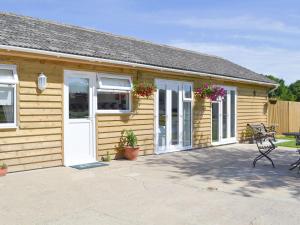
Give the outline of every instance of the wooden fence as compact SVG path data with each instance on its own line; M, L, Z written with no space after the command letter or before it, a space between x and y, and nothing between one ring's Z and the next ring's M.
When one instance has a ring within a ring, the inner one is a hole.
M275 104L270 104L269 102L268 111L268 123L271 124L277 124L278 126L276 130L280 134L284 132L293 132L300 131L300 102L282 101L277 101L277 103Z

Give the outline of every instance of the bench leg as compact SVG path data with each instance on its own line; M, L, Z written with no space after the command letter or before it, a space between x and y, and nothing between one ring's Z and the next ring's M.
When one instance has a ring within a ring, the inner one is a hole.
M298 167L299 167L299 171L300 169L300 158L299 160L295 162L290 165L291 166L289 170L292 170Z
M264 152L264 151L259 150L260 154L260 155L255 158L253 162L253 167L257 166L256 165L256 162L264 157L268 159L271 163L274 169L275 167L274 162L272 160L268 155L268 154L275 149L272 148L268 149L268 150Z

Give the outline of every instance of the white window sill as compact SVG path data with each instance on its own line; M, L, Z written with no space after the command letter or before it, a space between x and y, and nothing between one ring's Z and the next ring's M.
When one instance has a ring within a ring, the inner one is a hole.
M19 127L17 125L13 124L7 124L3 125L5 124L0 124L0 129L16 129Z
M211 145L214 146L226 145L235 144L239 142L236 140L228 140L230 141L216 142L211 142Z
M122 114L120 115L125 114L131 114L133 113L129 110L124 111L112 110L97 110L96 112L97 116L99 114L119 114L117 115Z

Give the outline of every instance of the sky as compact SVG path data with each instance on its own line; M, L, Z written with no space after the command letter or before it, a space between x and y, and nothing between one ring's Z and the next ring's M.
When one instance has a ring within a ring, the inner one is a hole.
M161 44L165 44L219 56L246 67L258 73L271 74L284 79L288 85L300 79L300 0L187 0L96 0L0 0L0 11L9 12L70 24L77 25L98 30L150 41Z

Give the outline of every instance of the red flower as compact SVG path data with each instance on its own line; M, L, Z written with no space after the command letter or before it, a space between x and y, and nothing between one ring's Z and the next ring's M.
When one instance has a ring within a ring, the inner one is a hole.
M150 97L154 92L156 88L152 83L146 83L145 81L141 83L135 83L133 89L133 91L134 95L139 96L146 97Z

